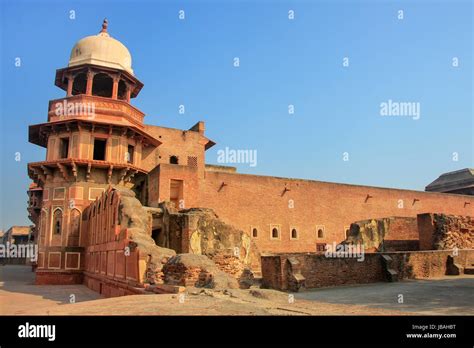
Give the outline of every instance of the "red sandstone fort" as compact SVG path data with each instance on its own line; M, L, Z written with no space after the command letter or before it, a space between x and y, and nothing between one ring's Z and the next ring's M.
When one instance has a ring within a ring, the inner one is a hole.
M427 187L427 192L353 185L306 180L240 174L232 167L209 165L205 162L206 151L216 144L205 134L205 123L199 122L187 130L167 128L144 123L145 115L131 104L131 99L138 96L144 84L133 73L131 55L124 45L110 36L105 20L100 34L80 39L73 47L67 67L56 70L55 85L65 91L65 98L50 101L47 122L29 126L29 142L47 149L46 160L28 164L28 174L33 181L29 190L29 211L39 247L36 275L37 284L59 284L82 283L109 296L129 294L149 283L164 281L172 284L179 267L168 261L178 254L207 255L218 269L241 277L244 268L258 273L288 260L294 282L300 281L298 269L304 261L301 257L275 256L281 254L293 255L321 254L327 245L353 239L363 242L370 252L410 251L472 247L474 200L473 170L467 169L446 174ZM459 236L453 245L435 236L441 225L447 221L458 228ZM204 284L214 275L206 262L207 271L186 276ZM281 286L281 278L276 277L274 287L286 289L292 287L291 278L286 286ZM356 272L364 273L361 263Z

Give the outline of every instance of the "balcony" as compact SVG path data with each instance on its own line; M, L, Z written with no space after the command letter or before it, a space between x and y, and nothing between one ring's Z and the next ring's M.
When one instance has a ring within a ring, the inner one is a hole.
M78 181L78 176L79 168L83 167L85 174L85 181L88 182L91 177L91 170L95 168L98 169L107 169L107 181L110 185L112 182L112 177L114 173L119 173L119 182L129 182L137 174L146 174L149 172L142 168L133 165L129 163L120 163L105 161L83 159L71 158L47 161L33 162L28 164L28 175L36 184L40 181L44 183L49 179L54 177L54 171L59 170L66 181Z
M48 122L61 121L73 118L76 119L103 121L120 124L124 124L128 123L143 128L144 115L145 114L125 101L116 99L82 94L49 101L48 114Z

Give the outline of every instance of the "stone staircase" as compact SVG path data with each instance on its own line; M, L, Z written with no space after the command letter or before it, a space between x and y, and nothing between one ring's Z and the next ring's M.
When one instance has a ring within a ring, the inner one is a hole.
M305 277L301 273L302 264L294 257L289 257L287 261L288 279L288 289L291 291L297 292L301 289L303 290L305 287Z
M387 279L387 281L392 282L397 282L399 279L398 272L392 267L393 259L388 255L386 255L382 254L382 264L384 268Z
M474 260L471 259L467 261L465 265L462 265L456 262L456 258L452 256L448 256L447 263L447 274L450 275L459 275L463 274L474 275Z
M464 268L464 274L474 275L474 260L469 260Z

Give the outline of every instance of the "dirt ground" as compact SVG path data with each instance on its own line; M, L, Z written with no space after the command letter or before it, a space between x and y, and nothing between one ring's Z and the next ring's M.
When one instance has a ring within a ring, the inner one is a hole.
M312 290L299 293L295 295L297 300L323 301L328 303L347 304L357 304L374 308L381 308L402 311L422 315L474 315L474 275L462 275L460 276L449 276L438 278L411 280L393 283L378 283Z
M111 298L103 298L95 292L82 285L57 286L49 285L37 286L33 284L34 275L28 267L20 266L0 266L0 315L7 315L393 315L424 314L387 306L374 306L368 301L362 301L357 304L342 300L336 304L337 297L325 296L320 295L322 291L338 290L342 288L314 290L296 294L290 294L269 289L229 290L218 291L206 289L187 288L183 296L179 294L160 294L139 295ZM355 287L346 287L345 297L350 296L349 290ZM369 284L368 286L380 286L386 284ZM70 303L72 294L76 303ZM380 299L375 299L378 305Z

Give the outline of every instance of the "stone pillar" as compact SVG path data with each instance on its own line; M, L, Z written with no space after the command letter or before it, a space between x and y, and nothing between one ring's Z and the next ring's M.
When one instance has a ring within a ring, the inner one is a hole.
M113 84L112 95L112 99L117 99L118 95L118 86L120 79L120 77L116 75L117 76L113 76Z
M131 96L131 92L132 86L128 84L126 86L126 96L125 100L129 103L130 103Z
M73 96L72 95L72 91L74 79L75 78L71 75L67 75L68 82L67 89L67 97Z
M86 91L86 95L92 95L93 79L95 74L91 71L89 70L87 73L87 78Z

